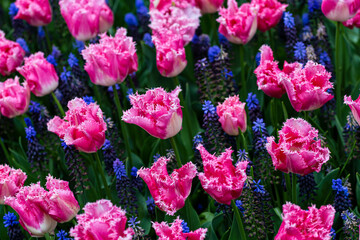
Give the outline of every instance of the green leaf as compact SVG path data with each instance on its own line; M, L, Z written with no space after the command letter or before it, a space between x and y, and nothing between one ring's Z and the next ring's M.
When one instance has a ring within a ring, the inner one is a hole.
M329 199L332 192L331 190L332 180L338 177L339 171L340 171L339 168L333 170L325 176L319 184L316 199L315 197L315 202L320 205L323 205L327 203Z

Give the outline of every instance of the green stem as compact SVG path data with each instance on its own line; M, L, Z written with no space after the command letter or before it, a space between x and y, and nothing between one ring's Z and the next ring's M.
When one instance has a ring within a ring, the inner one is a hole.
M335 48L335 55L336 75L336 89L337 115L340 116L341 112L342 101L343 101L341 93L342 87L342 69L340 55L340 49L341 47L340 38L341 22L337 22L336 29Z
M284 103L283 101L282 104L283 114L286 122L287 118L288 120L288 115L285 104Z
M51 54L52 50L52 48L48 32L46 27L43 27L45 34L46 41L48 48L48 49L49 52L47 53Z
M10 156L8 150L7 150L2 138L0 136L0 144L5 156L6 160L9 161L10 161Z
M233 206L234 213L238 223L238 227L240 232L241 237L240 238L241 240L245 240L247 239L244 227L243 226L241 218L239 211L239 210L236 205L235 202L235 200L232 200L231 202L232 208Z
M345 169L345 168L347 165L353 154L354 149L356 145L357 141L355 140L353 143L350 154L349 155L344 165L338 175L340 177L342 173Z
M52 237L51 237L49 233L46 233L44 237L45 237L46 240L51 240L54 238Z
M247 92L246 87L245 70L244 53L244 47L241 43L240 48L240 58L241 74L241 86L242 98L246 98L246 94Z
M176 144L175 137L171 137L170 139L172 147L174 150L177 163L179 168L183 167L182 166L182 164L179 152Z
M243 147L244 148L247 153L248 151L246 139L243 132L239 129L240 133L242 139Z
M297 177L295 173L293 173L292 176L292 203L297 204Z
M136 88L132 79L133 78L129 76L128 79L129 79L130 85L134 92L136 91Z
M110 190L105 176L104 169L101 164L100 159L98 153L99 152L95 152L95 156L98 167L98 171L100 171L100 173L105 190L108 198L109 199L114 203L115 203L112 198L111 192ZM95 173L96 175L96 172Z
M277 199L276 198L276 202L277 202L279 207L281 207L281 201L279 193L276 185L274 185L275 194Z
M129 175L130 175L132 164L133 161L132 160L131 150L129 140L128 133L127 129L122 120L122 109L118 93L116 88L114 84L112 87L114 96L114 100L117 108L118 114L119 119L121 128L123 134L123 138L125 143L125 146L127 151L129 162L126 166L128 176Z
M51 94L56 104L59 109L60 112L63 118L65 115L65 113L63 108L59 101L53 91Z
M286 174L285 172L284 176L285 174L286 189L287 189L286 193L287 191L287 200L290 201L289 193L290 193L291 184L290 177L290 173Z

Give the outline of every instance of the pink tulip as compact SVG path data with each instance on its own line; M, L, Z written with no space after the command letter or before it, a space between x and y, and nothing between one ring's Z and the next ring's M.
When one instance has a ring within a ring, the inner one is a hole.
M183 232L182 222L184 222L178 216L170 226L165 222L157 223L159 222L153 222L153 228L154 228L159 240L167 240L171 239L178 240L204 240L206 236L207 229L205 228L200 228L194 231L193 231L186 233Z
M97 85L110 86L123 82L128 75L138 70L138 59L136 53L135 43L133 42L132 37L126 37L126 28L119 28L114 37L108 36L105 34L101 35L100 43L96 44L91 44L82 51L82 54L86 62L85 69L88 73L92 82Z
M79 205L73 193L69 187L69 183L65 181L56 179L49 175L46 179L47 180L46 184L46 188L49 190L48 197L50 204L49 211L49 215L59 223L68 222L76 216L80 209Z
M129 96L132 108L124 112L122 119L124 121L131 124L135 124L142 128L155 138L166 139L174 136L182 129L182 112L178 95L181 91L180 87L176 87L171 93L167 93L163 88L157 88L149 90L144 94L140 96L138 93Z
M58 86L59 82L59 78L53 65L46 60L42 52L38 52L33 54L29 57L25 58L25 64L22 66L17 68L17 70L26 80L31 90L35 95L39 97L47 95L54 91Z
M222 5L224 1L225 0L195 0L196 4L196 6L200 9L203 14L206 13L216 13L218 10Z
M261 58L259 66L255 69L254 73L256 74L257 79L257 83L258 89L263 91L267 95L271 97L280 98L286 92L284 86L281 84L279 74L280 76L281 71L278 66L278 62L274 60L273 53L270 47L264 44L260 49L261 53Z
M322 0L322 4L321 8L324 15L329 19L334 21L343 22L348 20L354 16L360 7L360 0Z
M204 145L200 144L196 147L200 152L203 163L204 169L204 173L199 173L198 176L200 180L202 186L205 191L218 202L224 204L230 205L232 200L239 198L242 192L245 182L247 178L246 174L246 170L248 162L246 161L237 163L236 167L233 166L231 155L233 151L229 148L218 157L209 153L203 146Z
M0 111L3 116L10 118L21 115L27 111L29 106L30 100L30 90L27 82L24 82L22 87L19 82L19 78L15 77L14 79L8 79L4 82L0 82Z
M4 204L4 201L5 197L15 196L15 194L19 191L21 187L23 187L25 181L27 177L26 173L19 169L14 169L5 164L6 165L0 165L0 204Z
M77 40L82 41L90 40L100 33L104 33L113 25L114 19L113 13L109 7L104 0L60 0L59 4L61 13L68 27L70 32Z
M359 9L354 17L344 22L343 23L344 26L349 28L352 29L355 27L358 28L360 28L360 9Z
M5 203L14 209L18 214L20 218L20 223L26 231L27 231L34 237L43 237L47 233L53 234L57 223L49 214L49 204L47 196L48 193L41 187L39 183L24 187L21 188L15 197L9 197L5 198Z
M238 7L236 0L228 0L228 9L220 8L219 12L220 16L217 20L220 24L219 28L219 32L225 36L230 42L237 44L245 44L251 40L255 34L257 29L257 14L258 10L256 6L254 6L249 3L245 3Z
M154 37L158 38L167 39L168 42L172 40L170 36L175 35L180 35L183 39L183 44L186 45L190 42L195 34L196 29L199 27L200 23L199 19L201 15L200 10L196 7L192 6L182 9L171 5L165 13L156 9L150 11L151 20L151 24L149 25L153 32Z
M15 42L6 39L5 37L5 33L4 32L0 30L0 74L4 76L10 75L11 73L15 71L18 66L20 66L23 61L25 54L25 52L19 44Z
M66 113L64 120L56 116L47 123L48 131L56 133L67 145L74 145L75 148L82 152L91 153L95 152L101 148L105 141L105 132L107 129L106 124L104 120L102 111L96 103L87 104L83 99L76 98L68 102L68 107L69 109Z
M318 131L314 128L306 121L300 118L295 119L291 118L286 121L279 133L279 143L276 143L273 136L267 138L268 143L266 145L267 150L272 159L275 169L286 173L290 172L302 175L306 175L315 171L320 172L322 165L328 161L330 157L330 152L328 148L322 146L321 141L318 137Z
M334 97L326 91L334 87L330 81L331 73L326 71L325 67L319 64L309 61L304 68L296 68L293 73L292 73L286 77L282 77L282 82L285 88L290 101L293 107L297 112L304 111L309 111L317 109L323 106L323 105Z
M344 103L349 106L354 117L357 123L360 125L360 95L354 102L351 98L351 96L344 96Z
M275 237L275 240L330 240L331 238L330 234L334 219L335 215L335 210L331 205L321 206L319 210L314 206L308 207L308 210L303 210L298 206L292 203L288 203L283 206L283 221L277 234Z
M186 8L190 6L195 6L195 1L197 0L150 0L150 10L156 9L160 11L165 12L172 6L175 6L179 8Z
M37 27L46 25L50 23L52 19L52 9L49 0L16 0L15 4L18 9L19 9L18 12L14 18L15 19L20 19L24 20L31 25Z
M126 228L126 224L127 220L126 216L126 212L119 207L115 206L108 200L103 199L97 201L93 203L87 203L84 208L84 213L77 216L77 220L78 224L70 230L70 235L76 240L131 240L134 234L135 234L132 228Z
M175 212L183 207L184 207L186 198L188 197L191 191L192 180L197 175L196 166L191 162L190 162L178 169L175 169L171 175L169 176L166 166L168 161L171 160L164 157L161 157L153 164L151 168L146 168L142 167L138 172L138 175L144 180L148 187L151 194L154 199L156 205L163 211L170 215L174 215Z
M276 0L251 0L251 4L258 7L259 11L257 17L257 27L260 31L265 32L276 26L278 24L282 17L283 13L286 9L288 5L286 4L282 4Z
M240 102L239 97L240 96L233 96L225 99L224 103L219 103L216 109L219 120L223 129L228 135L235 136L239 135L239 127L241 131L241 132L245 133L247 126L247 118L245 110L245 103Z
M300 71L301 71L301 70L303 66L302 64L297 62L291 63L287 63L287 61L284 61L284 65L283 68L282 73L285 74L285 77L293 78L294 76L295 70Z

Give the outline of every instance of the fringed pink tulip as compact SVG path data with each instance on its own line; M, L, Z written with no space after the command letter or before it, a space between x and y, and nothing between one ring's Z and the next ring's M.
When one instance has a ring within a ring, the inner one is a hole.
M15 4L18 9L19 9L18 12L14 18L15 19L20 19L24 20L29 24L36 27L46 25L50 23L52 19L52 9L49 0L16 0Z
M259 11L258 10L257 21L257 27L260 31L265 32L276 26L278 24L282 17L283 13L286 9L288 5L286 4L282 4L276 0L251 0L251 4L258 7Z
M204 240L206 236L207 229L205 228L200 228L194 231L193 231L186 233L183 232L182 222L184 222L178 216L170 226L165 222L157 223L159 222L154 222L152 226L154 229L159 240L167 240L171 239L178 240Z
M324 15L329 19L334 21L343 22L348 20L354 16L359 9L360 7L360 0L322 0L322 4L321 8Z
M354 102L351 98L351 96L344 96L344 103L349 106L354 117L357 123L360 125L360 95Z
M225 99L224 103L219 103L216 109L219 120L223 129L228 135L235 136L239 135L239 127L241 131L241 132L245 133L247 126L247 118L245 108L245 103L240 102L239 97L240 96L233 96Z
M200 144L196 147L200 152L202 160L203 160L204 172L198 174L201 184L204 190L219 203L230 205L232 200L239 198L242 192L246 178L247 180L246 170L248 162L246 161L237 163L236 167L233 166L231 155L233 151L229 148L218 157L209 153L203 146L204 145Z
M47 95L54 91L58 87L59 79L53 64L49 63L44 57L44 55L42 52L38 52L33 54L29 57L25 58L25 62L23 66L17 68L17 70L26 80L31 90L35 95L39 97Z
M69 110L66 113L64 120L57 116L50 120L47 125L49 131L53 132L65 141L66 145L72 145L81 152L91 153L95 152L101 148L105 141L105 132L107 128L106 124L103 118L103 114L99 106L95 103L86 104L85 100L78 98L76 98L68 102L68 106Z
M26 173L19 169L14 169L5 164L6 165L0 165L0 204L4 204L4 201L5 197L9 197L14 196L19 191L21 187L23 187L25 181L27 177Z
M5 37L5 33L4 32L0 30L0 74L4 76L10 75L11 73L15 71L18 66L20 66L23 61L25 54L25 52L20 45L16 42L11 41L6 39Z
M5 203L14 209L18 214L20 218L20 223L26 231L27 231L34 237L43 237L47 233L53 234L57 223L49 214L49 203L47 195L48 193L40 185L40 183L32 184L32 185L21 188L15 197L9 197L5 198Z
M170 38L166 41L172 41L170 35L180 35L183 39L183 44L186 45L190 42L195 34L196 29L199 27L200 23L199 19L201 15L199 9L195 7L191 6L184 9L173 6L171 6L165 13L156 9L150 11L151 20L151 24L149 25L152 30L154 37L164 39Z
M304 68L297 68L287 77L283 77L282 82L285 88L291 104L297 112L304 111L309 111L317 109L323 106L327 102L333 98L334 96L327 92L329 89L333 88L333 84L329 81L331 77L331 73L326 71L325 67L319 64L309 61Z
M333 223L335 215L335 209L331 205L321 206L319 210L314 206L309 207L308 210L303 210L298 206L292 203L288 203L283 206L283 221L277 234L275 237L275 240L329 240L333 238L330 235L331 230Z
M171 160L164 157L161 157L155 162L151 168L142 168L138 171L138 175L144 180L148 187L151 194L154 199L156 205L163 211L170 215L174 215L176 211L184 207L186 198L188 197L191 191L192 180L197 175L196 166L191 162L190 162L178 169L175 169L169 177L166 165Z
M89 75L92 82L97 85L110 86L123 82L128 75L138 70L138 59L136 53L135 43L133 42L132 37L126 37L127 32L125 28L119 28L114 37L108 36L105 34L101 35L101 38L98 44L91 44L82 51L82 54L86 62L85 69Z
M119 207L115 206L108 200L99 200L93 203L87 203L84 208L84 213L77 216L77 220L78 224L70 230L70 235L76 240L131 240L134 234L135 234L132 228L126 228L126 224L127 220L126 216L126 212Z
M165 12L172 6L175 6L179 8L183 8L183 9L188 7L195 6L195 1L197 0L150 0L150 10L156 9L160 11Z
M8 79L4 82L0 82L0 111L3 116L10 118L21 115L27 111L29 106L30 100L30 90L27 82L23 82L22 87L19 82L19 78L15 77L14 79Z
M260 49L261 53L261 58L259 66L255 69L254 73L256 74L257 79L257 83L258 89L263 91L267 95L271 97L280 98L286 92L284 86L281 84L279 74L280 76L281 71L278 66L278 62L274 60L273 53L270 47L264 44Z
M59 4L61 13L73 37L80 41L84 41L89 40L95 37L100 33L104 33L113 25L114 19L113 13L109 7L104 0L60 0Z
M196 4L196 6L202 11L200 12L204 14L207 13L213 13L217 12L219 8L223 5L224 0L195 0Z
M80 207L73 193L69 187L69 183L65 181L56 179L49 175L46 179L47 180L46 184L46 188L49 190L48 197L50 203L49 210L49 215L59 223L68 222L76 216L80 209Z
M352 29L355 27L358 28L360 28L360 9L359 9L354 17L344 22L343 23L344 26L349 28Z
M228 9L220 8L219 12L220 16L217 20L220 24L219 28L219 32L225 36L229 41L235 44L245 44L251 40L255 34L257 29L257 14L258 10L256 6L254 6L249 3L245 3L238 7L236 0L228 0Z
M295 119L291 118L286 121L279 133L279 143L275 143L275 138L271 136L267 138L268 143L266 145L267 150L272 159L275 169L286 173L290 172L302 175L306 175L315 171L320 172L322 165L328 161L330 157L330 152L328 148L322 146L321 141L318 137L318 131L314 128L306 121L300 118Z
M163 88L157 88L149 90L144 94L140 96L138 93L129 96L132 108L124 112L122 119L124 121L131 124L135 124L142 128L155 138L166 139L174 136L182 129L182 112L178 95L181 91L180 87L178 87L168 94Z

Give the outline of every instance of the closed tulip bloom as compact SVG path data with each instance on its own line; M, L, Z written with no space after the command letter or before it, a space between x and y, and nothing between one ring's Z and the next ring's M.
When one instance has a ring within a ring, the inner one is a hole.
M14 79L8 79L4 82L0 82L0 111L2 115L6 117L11 118L24 114L28 109L30 101L30 90L28 85L25 81L21 86L19 82L19 78L15 77Z
M23 187L25 181L27 177L26 173L19 169L14 169L5 164L6 165L0 165L0 204L4 204L4 201L5 197L15 196L15 194L19 191L21 187Z
M354 117L357 123L360 125L360 95L354 102L351 98L351 96L344 96L344 103L349 106Z
M174 136L182 129L182 112L178 95L181 91L180 87L176 87L172 92L168 93L162 88L157 88L149 90L144 94L140 95L137 93L129 96L132 108L124 112L122 119L124 121L131 124L135 124L142 128L155 138L166 139Z
M360 6L360 0L323 0L322 2L321 9L324 15L329 19L335 21L342 22L346 21L355 16L356 12L359 10Z
M178 240L201 240L205 239L207 230L206 228L200 228L194 231L188 232L183 232L182 222L184 221L178 217L171 223L170 227L168 223L164 222L158 223L159 222L155 222L151 225L154 229L159 240L167 240L171 239Z
M236 0L228 0L228 9L220 8L219 12L220 16L217 20L220 24L219 28L219 32L225 36L229 41L235 44L245 44L251 40L255 34L257 29L257 14L258 10L256 6L254 6L249 3L245 3L238 7Z
M97 201L93 203L87 203L83 209L84 213L77 216L77 220L78 224L70 230L70 235L76 240L131 240L134 234L135 234L132 228L126 228L126 224L127 220L126 216L126 212L119 207L115 206L108 200L103 199Z
M261 57L259 66L255 69L254 73L256 74L257 79L257 83L258 89L263 91L267 95L271 97L280 98L286 91L280 80L280 75L281 71L278 66L278 62L274 60L273 53L270 47L264 44L260 49Z
M201 13L213 13L217 12L219 8L223 5L224 0L195 0L196 5L201 11Z
M59 79L53 64L49 63L44 57L44 55L42 52L38 52L26 58L25 57L25 62L23 66L17 68L17 70L26 80L31 90L35 95L39 97L47 95L54 91L58 87Z
M344 22L343 23L344 26L349 28L352 29L355 27L358 28L360 28L360 9L359 9L354 17Z
M105 141L105 132L107 128L106 124L103 118L103 114L99 106L95 103L90 103L89 105L82 99L76 98L68 102L68 110L63 120L57 116L56 116L48 122L47 126L49 131L58 135L68 145L72 145L80 151L88 153L93 153L101 148Z
M319 210L314 206L308 207L308 210L303 210L297 205L290 203L286 203L283 207L283 211L282 215L283 221L277 234L274 239L276 240L328 240L333 239L330 235L331 230L333 223L335 215L335 209L331 205L321 206Z
M21 188L15 197L9 197L5 198L5 203L14 209L18 214L20 218L20 223L26 231L27 231L34 237L43 237L47 233L53 234L57 223L49 214L49 204L47 196L47 192L40 185L40 183L32 184L32 185Z
M247 118L245 108L245 103L240 102L239 97L240 96L233 96L225 99L224 103L219 103L216 109L217 114L219 117L219 122L220 122L223 129L228 135L235 136L239 135L239 127L241 131L241 132L245 133L247 126Z
M317 109L323 106L327 102L333 98L334 96L327 92L329 89L333 88L333 84L329 81L331 77L331 73L326 71L325 67L319 64L309 61L304 68L296 68L291 74L286 77L282 77L282 82L285 88L291 104L297 112L304 111L309 111Z
M190 162L178 169L175 169L169 177L166 165L171 160L164 157L160 157L152 166L151 168L142 168L138 171L138 175L145 181L154 200L159 209L166 212L167 214L172 215L178 210L184 207L185 201L189 195L191 191L192 180L197 175L196 166L191 162Z
M204 190L213 198L218 202L224 204L230 205L232 200L239 198L242 192L246 178L247 180L246 170L248 162L246 161L236 163L238 164L234 167L231 156L232 152L231 148L227 149L218 157L209 153L202 144L198 144L197 148L200 152L201 157L203 161L204 172L198 174L199 179Z
M320 172L322 165L328 161L330 157L330 150L326 147L322 147L321 141L318 137L318 131L314 128L306 121L300 118L295 119L291 118L286 121L279 133L279 143L276 143L273 136L267 138L266 148L272 159L273 164L276 170L279 170L286 173L292 172L303 176L315 171Z
M109 7L104 0L60 0L59 4L61 13L73 37L80 41L84 41L89 40L95 37L100 33L106 32L113 24L114 18L113 13Z
M276 0L252 0L251 3L252 4L258 7L259 10L257 16L257 27L260 31L265 32L276 26L278 24L282 17L283 13L286 9L288 5L286 4L282 4Z
M101 38L98 44L90 44L86 49L82 50L82 54L86 62L85 69L89 75L92 82L97 85L106 86L111 86L123 82L128 75L138 70L138 60L136 52L135 44L132 39L132 37L126 37L127 32L125 28L119 28L114 37L108 36L105 34L101 35Z
M20 66L23 61L24 57L26 53L25 52L22 48L19 43L5 39L5 34L4 32L0 30L0 74L4 76L10 75L11 73L15 71L18 66Z
M46 188L49 190L48 194L49 204L50 202L49 209L49 215L59 223L68 222L76 216L80 209L79 205L73 193L69 187L69 183L65 181L56 179L49 175L46 179L47 180L46 184Z
M19 10L17 14L15 15L14 19L20 19L25 20L29 25L37 27L46 25L50 23L52 19L52 9L49 0L16 0L15 4L16 6Z

